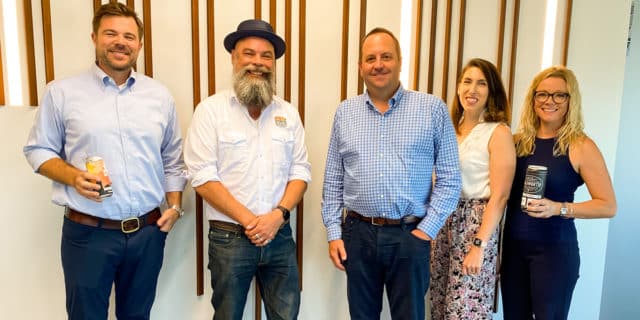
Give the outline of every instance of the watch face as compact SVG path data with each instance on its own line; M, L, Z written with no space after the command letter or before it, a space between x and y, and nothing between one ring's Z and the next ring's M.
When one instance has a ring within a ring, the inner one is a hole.
M475 238L473 242L473 245L480 247L482 246L482 240L478 238Z

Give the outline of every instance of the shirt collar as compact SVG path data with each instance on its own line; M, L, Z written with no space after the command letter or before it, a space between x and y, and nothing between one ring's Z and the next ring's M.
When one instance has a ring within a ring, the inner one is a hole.
M117 88L120 90L114 80L108 75L100 68L98 67L97 62L92 65L91 70L95 77L98 82L102 84L102 88L105 89L109 86L112 86ZM132 88L136 81L137 74L132 67L129 77L127 78L125 87L121 90L124 90L128 88Z
M392 111L392 110L396 109L399 104L398 103L401 99L403 95L406 90L403 87L401 83L396 91L389 100L388 102L390 107L388 112ZM365 97L366 104L370 109L377 110L371 100L369 94L368 96L368 91L365 91L364 97Z

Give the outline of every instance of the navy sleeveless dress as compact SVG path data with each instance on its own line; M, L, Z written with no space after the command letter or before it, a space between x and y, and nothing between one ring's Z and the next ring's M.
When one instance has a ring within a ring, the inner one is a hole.
M520 204L526 171L529 165L540 165L548 168L548 173L544 197L557 202L573 202L575 190L585 182L573 168L567 155L553 157L554 138L548 139L536 138L534 154L517 158L515 175L508 203L505 223L501 272L501 285L505 320L514 319L542 319L567 319L572 295L578 276L580 260L574 219L566 219L559 216L555 216L545 219L531 217L520 208Z

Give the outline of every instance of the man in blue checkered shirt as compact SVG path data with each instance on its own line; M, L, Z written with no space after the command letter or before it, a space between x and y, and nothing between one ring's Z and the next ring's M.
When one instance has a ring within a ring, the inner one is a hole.
M322 215L328 234L330 259L338 269L346 271L350 315L352 319L379 319L382 306L382 295L385 286L393 319L425 319L424 297L429 285L430 240L434 239L450 213L455 209L461 186L456 136L444 101L432 95L406 90L401 85L399 79L401 58L398 40L387 29L377 28L367 34L362 42L359 69L367 88L365 93L342 102L336 112L330 140L324 179Z

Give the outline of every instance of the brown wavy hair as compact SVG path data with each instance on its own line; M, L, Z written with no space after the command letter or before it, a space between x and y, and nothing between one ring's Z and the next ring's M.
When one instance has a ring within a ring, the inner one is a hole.
M138 28L138 38L142 40L144 32L143 28L143 24L136 12L125 5L121 3L117 2L109 2L109 3L102 5L95 13L92 21L92 25L94 34L97 34L102 18L106 16L113 16L130 17L134 19Z
M506 92L499 73L494 65L489 61L479 58L475 58L466 63L457 81L458 86L462 81L464 74L469 68L476 67L483 73L487 81L489 92L483 115L483 120L487 122L501 122L510 125L511 119L511 108L507 98ZM463 115L464 110L460 102L460 97L456 94L451 110L451 116L455 130L459 134L459 123Z
M535 92L540 82L548 78L559 78L564 80L567 86L567 90L569 95L569 102L567 112L563 123L559 129L556 138L553 150L553 155L555 156L567 154L569 146L579 141L587 135L584 132L584 126L581 108L581 96L577 80L574 72L564 66L554 66L543 70L535 76L527 92L523 105L520 121L514 138L516 146L516 152L519 157L533 154L535 150L535 140L540 124L540 120L535 112L535 103L534 98Z

